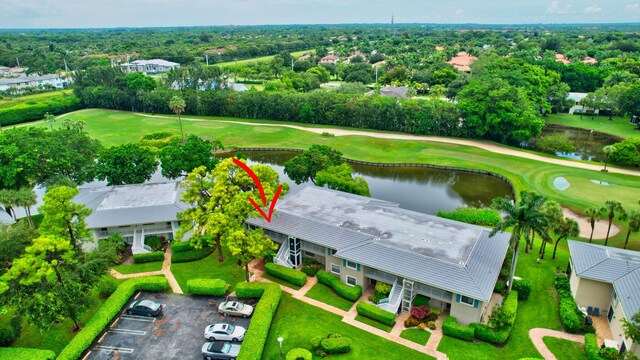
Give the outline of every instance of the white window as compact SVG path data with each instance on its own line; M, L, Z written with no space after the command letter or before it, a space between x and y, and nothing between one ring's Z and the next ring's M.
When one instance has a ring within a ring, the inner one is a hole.
M346 261L346 267L352 269L357 270L357 264L355 262L351 261Z
M315 254L313 252L305 251L304 250L303 254L305 257L314 258L315 256Z
M337 264L331 264L331 272L335 274L340 274L340 266Z
M347 275L346 277L346 281L347 285L352 286L356 286L357 284L357 279L354 277Z
M473 306L474 302L474 299L465 296L461 296L460 301L462 303L469 305L469 306Z

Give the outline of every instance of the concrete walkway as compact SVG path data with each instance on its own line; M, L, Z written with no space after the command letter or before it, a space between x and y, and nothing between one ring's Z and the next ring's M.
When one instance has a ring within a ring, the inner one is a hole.
M543 337L551 337L568 340L584 344L584 336L580 335L570 334L565 332L542 328L535 328L529 330L529 334L530 338L537 350L545 360L556 360L556 358L552 352L546 346L543 341Z
M110 269L110 273L114 278L119 279L126 279L149 276L155 276L162 275L166 277L172 290L173 293L183 294L182 290L171 271L171 261L172 251L170 246L168 246L164 254L164 258L163 262L162 269L158 271L136 273L130 274L122 274L117 271L113 269Z

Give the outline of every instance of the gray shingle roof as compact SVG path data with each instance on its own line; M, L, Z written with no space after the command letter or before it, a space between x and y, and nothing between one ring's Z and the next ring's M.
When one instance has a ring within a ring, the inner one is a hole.
M598 281L606 282L612 284L621 302L626 315L631 316L640 310L640 252L633 251L574 241L568 241L574 273L578 276Z

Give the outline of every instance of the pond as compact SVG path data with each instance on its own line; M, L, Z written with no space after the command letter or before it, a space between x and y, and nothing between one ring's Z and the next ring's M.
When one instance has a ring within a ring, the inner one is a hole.
M368 183L372 197L397 203L402 208L425 213L432 214L440 210L450 211L461 206L489 207L492 199L496 197L512 196L509 184L500 178L488 175L462 171L456 171L418 167L383 167L368 165L351 164L354 170L354 175L364 177ZM242 151L247 156L249 164L259 163L271 166L279 173L280 180L289 184L292 192L305 184L297 185L284 174L284 166L285 162L295 156L296 152L280 151ZM223 156L233 156L229 153Z
M556 125L547 125L542 131L542 136L547 135L561 134L569 138L573 143L575 150L573 153L557 153L558 156L574 159L595 161L602 162L605 158L602 148L607 145L610 145L621 140L620 138L603 133L582 129L567 127Z

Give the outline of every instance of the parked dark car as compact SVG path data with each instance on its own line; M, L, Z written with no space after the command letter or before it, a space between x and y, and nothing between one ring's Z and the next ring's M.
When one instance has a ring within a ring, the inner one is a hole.
M214 341L216 342L209 342L205 343L202 347L202 354L203 358L207 360L218 359L230 359L235 360L240 351L241 345L228 342Z
M161 314L164 306L160 304L150 300L143 300L141 301L135 301L127 308L126 313L130 315L150 316L157 316Z

